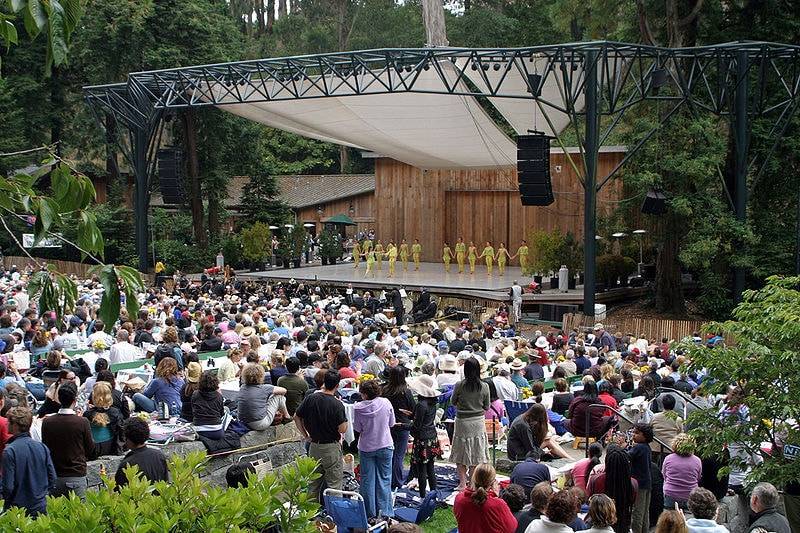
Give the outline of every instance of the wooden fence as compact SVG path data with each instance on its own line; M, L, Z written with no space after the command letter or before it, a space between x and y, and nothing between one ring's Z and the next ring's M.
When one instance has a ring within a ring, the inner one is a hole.
M643 335L649 340L661 340L664 336L670 340L679 340L691 335L695 332L700 331L706 322L701 321L637 318L630 317L619 320L610 320L602 321L606 329L612 333L620 332L638 336ZM574 328L591 328L595 322L594 317L587 317L580 313L575 314L569 313L563 316L563 328L568 331Z
M93 265L69 261L49 259L35 258L42 264L47 264L54 265L59 272L66 274L73 274L81 278L86 278L90 277L89 270ZM15 265L21 270L25 269L30 264L35 270L36 266L31 259L25 256L3 256L3 266L7 269Z

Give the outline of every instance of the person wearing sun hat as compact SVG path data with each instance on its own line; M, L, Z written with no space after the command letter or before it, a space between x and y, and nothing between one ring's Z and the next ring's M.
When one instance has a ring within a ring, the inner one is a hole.
M548 350L550 346L545 336L539 335L535 342L536 351L539 358L539 362L543 367L549 365L549 359Z
M458 376L459 366L455 357L450 354L446 354L439 360L438 365L439 372L436 379L439 386L442 387L448 385L453 385L459 381L459 374Z
M511 362L510 366L511 374L512 372L511 379L512 381L518 388L529 387L529 383L528 382L523 375L525 371L526 365L521 359L517 357Z
M439 442L435 425L438 398L441 392L432 376L424 374L409 381L408 387L417 395L417 402L414 407L410 433L414 440L411 458L411 468L406 482L410 481L415 472L419 482L420 497L425 497L427 484L432 491L437 488L434 470L434 463L437 458L441 458L442 450Z
M197 390L200 377L202 373L202 366L197 362L191 361L186 368L186 381L180 391L180 395L182 403L181 410L181 418L188 421L193 421L193 414L191 402L192 394Z

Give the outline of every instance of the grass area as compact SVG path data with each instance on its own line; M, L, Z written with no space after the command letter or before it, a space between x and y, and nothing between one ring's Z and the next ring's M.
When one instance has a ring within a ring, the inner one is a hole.
M435 511L432 517L421 525L422 528L425 533L446 533L457 527L456 519L451 508L440 508Z

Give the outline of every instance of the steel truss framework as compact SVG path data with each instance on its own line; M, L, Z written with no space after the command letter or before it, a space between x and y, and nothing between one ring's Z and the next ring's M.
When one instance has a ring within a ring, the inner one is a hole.
M549 122L548 112L566 113L579 141L582 161L569 160L582 178L585 191L584 221L585 271L584 313L594 315L596 199L597 193L667 120L684 107L694 114L708 113L728 119L731 123L736 149L735 182L724 188L738 220L746 221L747 173L755 168L755 184L763 168L764 158L772 155L797 108L800 91L800 46L749 41L690 48L666 48L615 42L600 41L505 49L426 48L422 49L385 49L257 60L131 73L125 83L84 87L85 99L103 127L105 114L127 130L127 147L120 134L115 136L136 175L136 242L142 271L147 267L149 185L164 118L185 108L395 93L421 93L530 100ZM647 101L664 102L667 111L659 117L658 125L644 136L609 175L597 177L597 152L630 108ZM760 162L748 158L750 123L754 117L770 117L774 144ZM740 295L744 287L744 270L735 271L734 294ZM509 80L521 77L528 83L525 93L513 88ZM557 86L557 99L541 96L544 85ZM433 72L434 85L417 83L422 72ZM610 124L601 129L600 116L611 116Z

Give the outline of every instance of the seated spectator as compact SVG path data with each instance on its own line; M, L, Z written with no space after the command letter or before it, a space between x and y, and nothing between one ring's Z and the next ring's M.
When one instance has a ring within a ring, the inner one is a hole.
M619 406L616 400L613 395L613 387L609 381L603 381L599 386L599 392L598 399L603 403L613 409L618 410ZM605 412L605 416L612 416L614 411L609 410Z
M281 387L263 384L265 372L263 367L259 364L249 364L242 370L242 386L239 391L237 415L240 421L245 424L252 430L265 431L274 421L288 420L290 416L287 409L285 397L287 390Z
M530 493L530 509L521 511L514 514L518 522L516 533L524 533L530 523L539 518L545 512L548 502L554 491L549 481L543 481L534 486Z
M0 481L0 489L4 503L3 510L7 511L12 507L22 508L28 516L34 518L40 514L47 514L47 494L55 488L56 474L48 447L42 443L34 441L29 433L32 422L32 413L25 407L14 407L8 411L7 416L11 437L2 455L2 477Z
M590 409L590 405L600 404L601 403L598 397L596 383L589 381L584 383L583 393L574 399L569 408L567 415L568 420L565 421L565 426L573 435L582 437L589 436L597 438L603 436L615 423L614 417L606 415L602 409ZM589 423L587 427L587 413L588 412Z
M13 362L14 361L9 361L8 366L0 362L0 388L5 388L8 383L16 383L25 386L25 382Z
M541 404L535 402L526 412L514 419L509 430L507 450L509 459L516 461L524 460L530 452L536 451L540 456L544 451L556 457L567 458L570 456L559 446L555 439L548 436L549 430L549 421L546 408Z
M116 384L114 374L109 370L101 370L96 377L96 383L103 382L109 383L111 387L112 401L112 405L119 410L124 421L130 417L130 407L128 397L116 388ZM92 397L90 393L88 400L88 403L92 404Z
M166 404L169 411L170 416L180 416L182 405L180 392L185 382L178 374L178 366L176 360L171 357L165 357L159 363L156 369L154 378L150 381L142 392L134 394L133 401L138 410L150 413L155 412L159 409L159 404Z
M516 484L522 487L524 491L526 499L530 497L530 493L534 486L543 481L551 482L550 472L549 468L539 462L540 458L540 454L535 451L530 451L527 456L526 459L515 466L510 477L511 483Z
M152 483L159 481L169 481L169 478L166 459L161 450L147 447L146 442L149 438L150 432L148 423L137 416L126 421L123 426L126 443L126 447L130 450L119 464L115 476L115 481L118 487L127 485L128 481L125 469L130 466L136 466L140 475Z
M113 406L112 387L108 382L100 382L95 385L92 394L92 406L83 414L90 422L92 436L96 447L94 456L119 455L119 448L118 444L123 418L119 410Z
M687 533L688 531L684 515L680 511L672 510L666 510L659 516L654 533Z
M589 528L580 516L581 510L587 499L586 491L579 487L572 486L567 489L571 494L575 502L575 508L576 516L572 523L568 524L573 531L583 531Z
M500 491L500 497L505 501L508 506L510 511L515 515L523 509L528 498L526 496L523 487L512 482Z
M517 522L505 501L497 496L498 488L495 469L490 465L485 463L476 466L473 472L471 486L458 493L455 500L453 511L457 521L459 533L515 533Z
M345 352L342 351L337 354L334 362L334 366L336 370L338 370L342 379L356 379L358 376L354 370L350 368L350 363L351 363L349 355Z
M528 364L524 368L524 379L529 382L531 381L544 380L544 369L535 353L528 353Z
M620 386L622 381L622 375L614 373L616 374L612 374L608 377L608 381L611 386L611 393L617 404L621 403L623 399L627 398L627 394L621 390Z
M573 495L567 490L563 490L552 495L548 502L545 514L538 519L533 521L526 530L526 533L573 533L570 524L577 518L576 505Z
M300 369L300 360L296 357L289 357L286 362L286 366L287 374L279 378L276 384L277 386L286 390L286 403L287 409L290 415L294 415L294 413L309 389L308 383L299 375Z
M674 409L675 407L675 398L670 395L662 395L661 399L663 411L657 413L653 416L652 423L654 437L668 445L674 440L677 435L683 432L683 420ZM662 453L664 454L669 453L669 450L662 450L661 444L654 440L650 445L654 454Z
M529 387L529 382L525 377L525 373L526 367L524 362L519 358L515 358L510 364L510 368L512 372L511 378L515 385L519 388Z
M285 352L282 350L273 350L273 351L270 357L270 367L271 365L270 373L271 383L277 384L278 379L288 373L284 365Z
M634 378L633 374L630 369L623 368L621 371L622 382L620 386L621 391L626 394L632 394L635 388Z
M166 358L170 358L174 359L179 370L183 370L184 366L183 353L180 347L177 330L173 325L166 328L162 335L162 343L156 347L153 358L155 367L158 366L162 359Z
M590 457L578 460L573 467L571 473L574 486L576 486L586 490L589 476L595 467L601 463L601 457L603 453L603 448L601 444L597 442L593 442L589 447L588 454Z
M98 373L104 370L109 370L109 361L103 358L99 358L95 361L94 368L94 375L88 377L80 387L79 390L82 390L91 395L93 386L96 382Z
M702 476L702 461L694 455L695 443L694 439L689 435L682 433L674 438L671 444L674 452L666 457L662 466L662 471L664 479L663 491L664 495L664 509L674 509L676 504L683 510L687 509L687 503L691 492L697 488Z
M693 490L689 496L687 507L692 516L687 522L687 526L689 533L728 533L728 529L721 525L717 524L716 520L718 512L718 502L713 493L706 489L698 487Z
M191 400L192 396L198 389L198 385L202 371L202 366L197 362L188 362L186 369L186 380L181 390L180 395L182 404L181 407L181 419L188 421L193 421L193 414Z
M224 435L223 418L224 414L223 399L219 389L219 383L215 374L210 371L206 371L200 377L197 390L193 392L191 397L192 411L192 423L198 435L214 440L220 440Z
M239 378L244 365L241 361L244 355L242 351L236 347L228 351L227 358L220 364L217 376L220 383L224 383L228 381L235 380Z
M212 352L221 351L223 346L221 335L221 330L215 326L213 322L209 322L205 324L201 333L201 342L197 352Z
M780 496L776 488L770 483L763 482L756 485L750 497L750 504L751 510L755 513L750 523L749 532L751 533L755 530L760 528L769 532L780 533L791 533L791 528L786 517L780 514L777 509L780 498Z
M617 522L616 511L614 501L605 494L595 494L589 500L589 507L588 516L591 527L585 532L590 533L614 533L613 525Z
M116 335L116 343L111 346L109 358L111 364L134 361L140 358L142 354L139 348L130 343L129 342L129 333L127 330L120 328Z
M555 391L553 394L552 405L551 410L556 413L562 415L562 416L566 414L572 401L574 400L574 396L572 392L570 392L568 383L564 378L555 379L554 387L555 385Z

